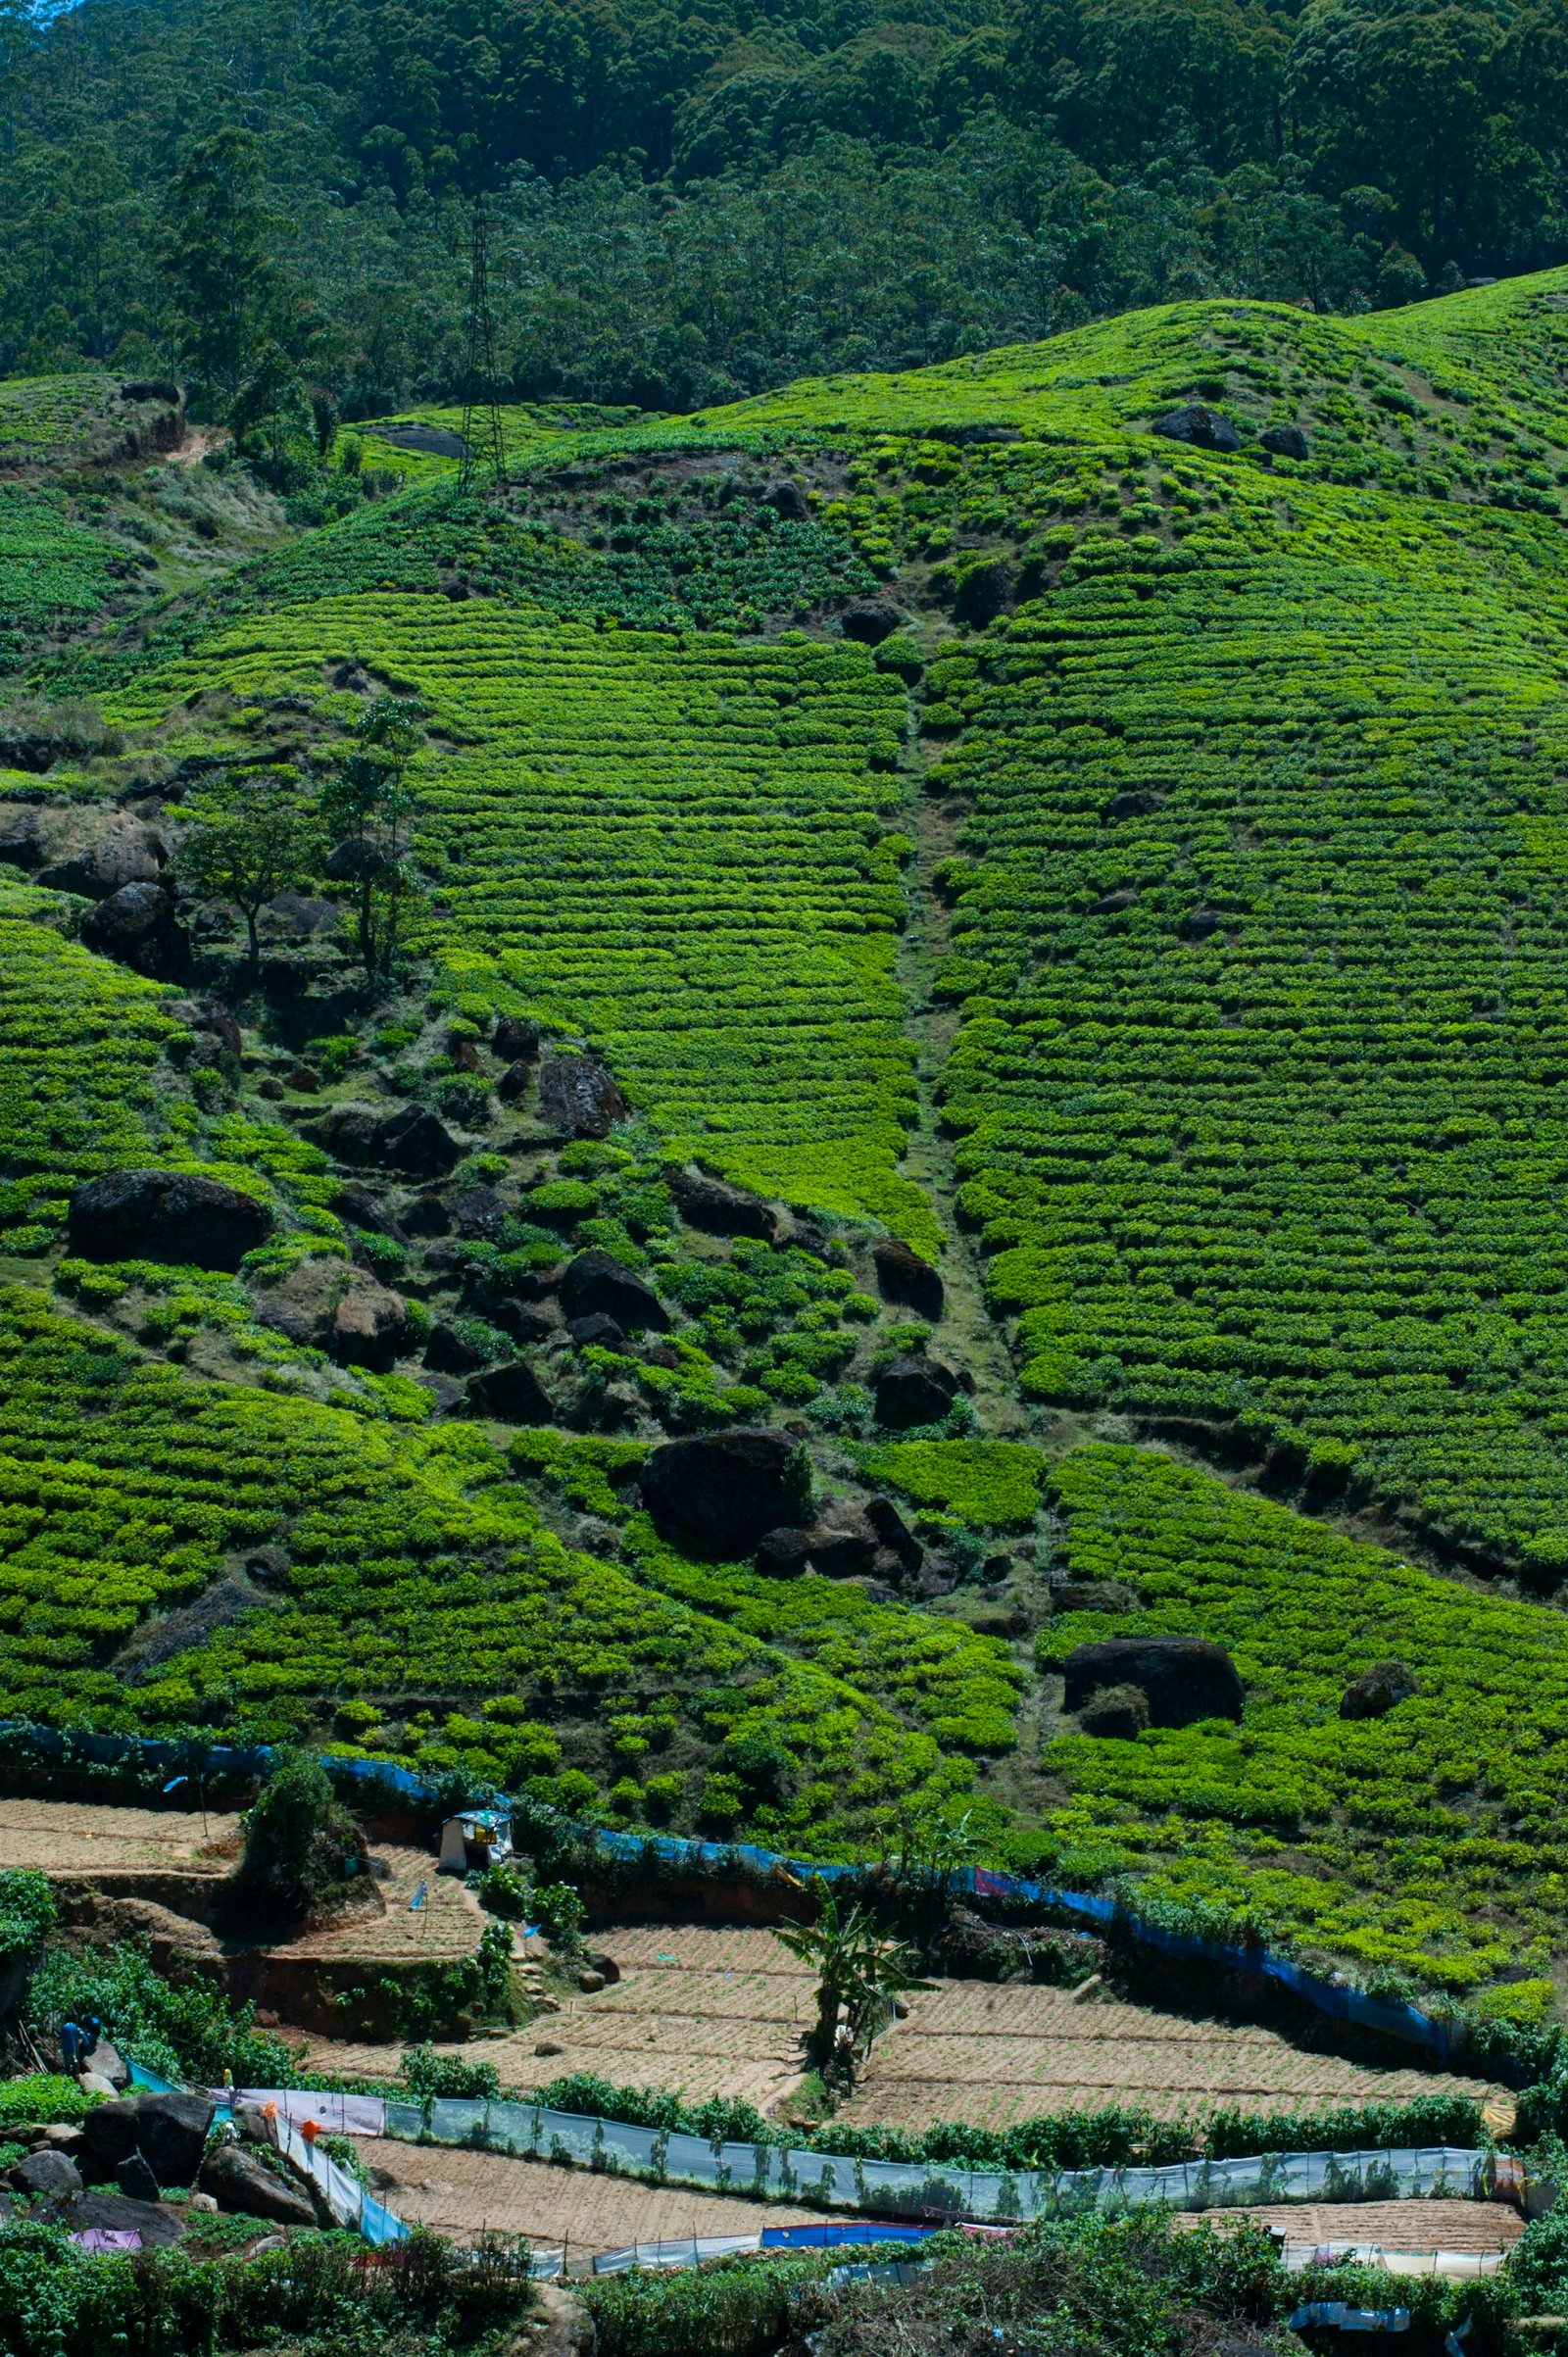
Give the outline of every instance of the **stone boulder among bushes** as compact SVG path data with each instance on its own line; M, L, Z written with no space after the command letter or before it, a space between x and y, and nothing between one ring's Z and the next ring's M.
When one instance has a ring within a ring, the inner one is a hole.
M558 1296L565 1318L573 1322L599 1314L612 1319L624 1333L646 1330L666 1331L670 1323L669 1314L651 1286L608 1252L597 1248L579 1253L569 1262L562 1278Z
M1421 1689L1415 1674L1400 1660L1389 1660L1375 1664L1353 1681L1342 1698L1339 1711L1340 1718L1349 1721L1382 1718L1399 1703L1419 1694Z
M155 2092L99 2104L82 2121L83 2158L82 2175L92 2184L112 2180L119 2165L140 2151L161 2186L185 2186L195 2182L215 2107L210 2097L193 2092Z
M1066 1659L1064 1705L1069 1713L1079 1713L1103 1689L1137 1687L1147 1699L1149 1723L1155 1727L1184 1727L1208 1718L1242 1719L1245 1696L1243 1685L1227 1650L1214 1642L1192 1636L1109 1638L1078 1645Z
M137 881L120 888L84 913L79 934L84 947L154 981L174 982L184 978L190 963L190 945L177 916L173 900L160 883Z
M801 1526L808 1499L809 1468L805 1452L789 1435L768 1429L739 1428L675 1440L653 1449L641 1477L642 1498L662 1536L735 1555L749 1551L765 1533L786 1526Z
M72 1253L95 1260L144 1259L233 1272L246 1254L266 1241L272 1229L270 1205L244 1191L195 1173L126 1169L95 1179L76 1189L70 1201L69 1233Z
M199 2186L216 2199L221 2211L259 2218L277 2225L313 2228L317 2223L315 2207L305 2187L280 2176L239 2142L217 2143L200 2164Z

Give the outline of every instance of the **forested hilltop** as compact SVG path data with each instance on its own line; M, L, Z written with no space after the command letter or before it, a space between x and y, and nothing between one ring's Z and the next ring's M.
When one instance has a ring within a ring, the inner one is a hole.
M806 14L788 0L437 0L417 9L382 0L95 0L58 15L11 0L0 21L0 370L42 372L93 361L132 374L178 372L214 405L250 378L269 342L351 417L461 389L470 196L491 196L499 368L509 394L689 410L822 369L902 368L1047 335L1131 306L1214 294L1264 297L1353 314L1564 256L1568 42L1559 9L1378 0L838 0Z

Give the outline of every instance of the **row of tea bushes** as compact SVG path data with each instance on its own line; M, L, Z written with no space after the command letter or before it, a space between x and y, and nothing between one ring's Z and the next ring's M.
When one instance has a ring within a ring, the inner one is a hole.
M1123 1582L1139 1599L1130 1611L1060 1613L1036 1642L1048 1671L1083 1641L1113 1636L1199 1634L1228 1647L1248 1689L1244 1720L1146 1732L1133 1741L1086 1738L1067 1727L1046 1747L1045 1765L1072 1796L1050 1820L1058 1848L1052 1876L1070 1886L1110 1877L1136 1882L1136 1911L1188 1928L1246 1923L1269 1945L1291 1941L1351 1959L1362 1975L1401 1975L1421 1987L1482 1992L1480 2009L1526 2021L1550 1990L1541 1979L1488 1992L1485 1985L1521 1966L1543 1975L1568 1925L1561 1851L1568 1822L1554 1762L1568 1727L1568 1625L1558 1613L1455 1584L1147 1449L1101 1444L1075 1449L1054 1468L1051 1486L1066 1519L1065 1567L1071 1580ZM1389 1658L1408 1664L1421 1689L1383 1719L1342 1720L1339 1702L1354 1678Z
M1287 502L1240 474L1174 534L1080 532L1052 594L930 667L927 694L961 731L933 779L974 806L941 880L956 908L945 987L967 1010L943 1085L947 1114L960 1130L961 1205L983 1233L996 1305L1019 1311L1024 1382L1040 1397L1203 1418L1246 1416L1304 1435L1317 1478L1410 1497L1455 1537L1568 1567L1568 1487L1558 1392L1568 1043L1559 985L1568 922L1558 892L1565 737L1557 683L1568 647L1568 586L1553 525L1533 517L1406 510L1384 495L1296 485Z

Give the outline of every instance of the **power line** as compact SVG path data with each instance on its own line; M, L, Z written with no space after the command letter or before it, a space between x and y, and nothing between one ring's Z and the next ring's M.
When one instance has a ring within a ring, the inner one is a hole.
M483 193L477 191L473 200L465 378L465 402L462 429L464 453L460 468L460 489L473 491L487 474L498 491L507 485L504 429L496 392L497 372L494 320L488 289L488 228Z

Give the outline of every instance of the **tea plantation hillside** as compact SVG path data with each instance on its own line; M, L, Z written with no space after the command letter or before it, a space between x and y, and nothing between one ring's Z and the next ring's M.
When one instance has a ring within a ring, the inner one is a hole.
M1240 303L1181 304L906 376L827 378L687 418L534 409L507 414L510 483L460 485L450 411L422 410L339 440L308 495L270 501L232 451L175 466L97 446L56 379L0 391L35 441L0 487L0 519L36 557L3 618L25 662L0 739L0 1709L66 1723L291 1735L528 1790L601 1821L877 1849L907 1826L1388 1974L1529 2013L1568 1950L1549 1759L1568 1691L1558 1582L1567 1570L1567 710L1568 272L1351 319ZM1202 1634L1228 1647L1247 1691L1242 1721L1094 1735L1063 1707L1062 1664L1089 1638ZM248 933L232 889L195 855L223 812L280 796L324 811L401 712L396 853L367 828L281 863ZM231 1189L266 1238L204 1267L95 1238L74 1191L118 1170ZM761 1429L795 1449L781 1527L706 1545L659 1500L661 1448ZM1339 1717L1351 1681L1396 1659L1418 1686L1386 1722ZM393 867L405 933L378 964L355 928ZM126 859L144 928L116 930Z

